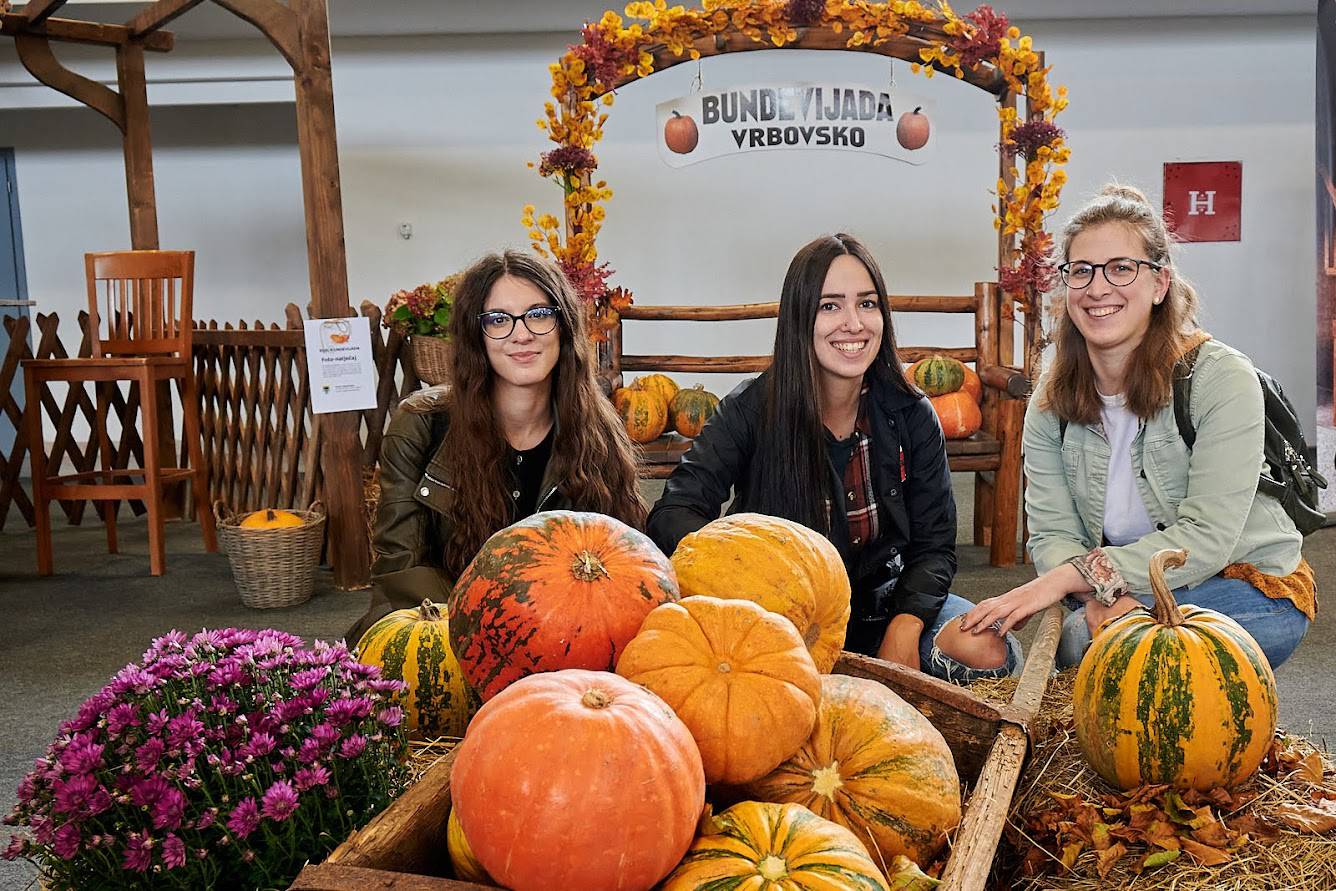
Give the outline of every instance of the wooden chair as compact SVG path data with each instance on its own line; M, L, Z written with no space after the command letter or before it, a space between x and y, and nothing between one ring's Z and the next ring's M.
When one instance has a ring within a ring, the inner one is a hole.
M194 252L132 251L85 255L91 353L89 358L24 360L27 406L38 407L43 389L56 380L79 386L92 381L97 391L96 431L102 469L61 475L57 465L49 476L42 429L42 411L30 410L28 433L31 457L39 575L53 573L49 502L58 499L84 499L97 501L105 523L109 553L117 553L116 511L119 500L138 499L147 507L151 575L161 575L165 565L163 485L171 481L190 479L196 513L208 552L217 551L216 536L200 442L199 411L191 360ZM107 425L108 401L103 388L119 381L137 382L140 393L144 468L116 469ZM166 468L159 447L159 410L155 392L158 382L178 381L189 466Z
M1029 384L1023 371L1013 366L1015 321L1013 307L995 282L977 283L971 296L891 296L893 313L919 312L968 313L974 316L974 345L964 348L898 346L901 359L908 363L932 354L944 354L974 365L984 385L983 428L967 439L947 441L947 451L951 470L975 472L974 544L989 547L992 566L1015 565L1021 483L1021 429ZM623 372L758 373L770 366L770 355L709 357L665 355L622 355L620 322L600 349L600 363L610 386L621 386ZM630 306L620 312L621 321L729 321L778 318L779 302L717 306ZM692 442L672 433L642 448L642 477L667 478ZM1029 348L1027 327L1022 329L1025 349Z

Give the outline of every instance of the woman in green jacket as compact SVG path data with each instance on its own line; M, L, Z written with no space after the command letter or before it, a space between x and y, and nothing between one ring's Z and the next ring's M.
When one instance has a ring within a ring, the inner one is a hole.
M594 349L586 332L585 312L563 272L548 260L510 250L482 258L464 273L454 295L450 334L453 351L450 389L436 407L423 413L399 410L384 437L380 458L381 493L373 537L372 593L368 611L345 637L355 644L372 624L392 610L416 606L425 598L443 602L455 580L491 534L539 510L569 509L601 512L642 529L647 506L639 495L633 447L609 402L598 389Z
M1148 567L1151 555L1164 548L1186 549L1188 564L1166 574L1178 600L1231 615L1258 641L1274 668L1287 659L1304 635L1316 609L1314 578L1300 551L1302 537L1278 501L1256 490L1263 463L1264 408L1260 384L1249 358L1200 331L1196 324L1197 294L1172 263L1169 234L1160 215L1139 190L1113 184L1079 212L1064 230L1059 271L1066 288L1055 331L1054 365L1040 378L1025 417L1023 440L1029 546L1039 577L980 605L961 619L963 629L983 634L994 621L1005 631L1022 625L1034 614L1064 599L1075 611L1065 622L1058 655L1060 666L1078 664L1099 625L1150 602ZM1174 373L1190 374L1190 419L1198 436L1190 450L1178 433L1172 401Z

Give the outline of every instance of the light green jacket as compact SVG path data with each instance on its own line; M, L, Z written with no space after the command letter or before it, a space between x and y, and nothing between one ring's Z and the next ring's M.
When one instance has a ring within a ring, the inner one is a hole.
M1267 574L1283 576L1293 572L1300 562L1302 537L1277 500L1255 491L1263 463L1264 416L1261 388L1249 358L1214 339L1202 344L1192 375L1190 417L1198 436L1190 453L1178 433L1172 403L1141 425L1132 445L1132 469L1139 494L1157 530L1126 546L1106 546L1104 552L1134 593L1149 593L1148 563L1155 552L1166 547L1187 549L1188 564L1165 575L1170 587L1195 586L1235 562L1248 562ZM1040 409L1033 398L1026 413L1023 442L1029 548L1037 569L1042 573L1101 544L1110 447L1101 425L1069 424L1062 438L1058 416ZM1043 390L1049 375L1043 375L1035 390Z

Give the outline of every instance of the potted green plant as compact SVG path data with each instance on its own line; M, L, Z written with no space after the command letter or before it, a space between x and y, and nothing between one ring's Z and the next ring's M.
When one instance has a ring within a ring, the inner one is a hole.
M401 290L392 295L387 303L383 316L383 325L408 336L414 369L419 379L431 385L448 383L450 376L451 352L448 336L452 307L452 294L460 279L458 273L435 283L424 283L410 290Z

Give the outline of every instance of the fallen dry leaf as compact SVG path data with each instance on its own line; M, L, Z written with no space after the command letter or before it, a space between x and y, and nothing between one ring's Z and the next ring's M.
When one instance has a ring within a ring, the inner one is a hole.
M1189 839L1181 839L1182 846L1200 865L1207 866L1221 865L1230 862L1231 856L1227 851Z
M1074 866L1077 860L1085 847L1084 842L1077 842L1064 846L1060 860L1064 867L1070 871Z
M1228 824L1231 829L1260 842L1267 842L1274 841L1280 834L1274 826L1254 814L1246 814L1228 819Z
M1116 863L1120 859L1127 853L1127 847L1120 842L1118 842L1099 852L1096 867L1100 879L1105 879Z
M1336 807L1326 807L1330 802L1325 800L1318 805L1313 806L1285 803L1276 806L1272 813L1277 822L1289 828L1302 832L1321 834L1336 830Z
M1322 784L1324 770L1322 758L1319 752L1313 751L1304 757L1297 766L1297 771L1303 779L1315 785Z
M1144 837L1146 842L1168 850L1176 850L1181 846L1175 826L1163 820L1155 820L1144 831Z
M1213 821L1191 831L1191 838L1197 842L1211 847L1227 847L1232 840L1232 833L1222 824Z
M940 885L940 881L923 873L915 863L904 855L897 855L890 864L890 871L888 877L890 891L931 891Z

